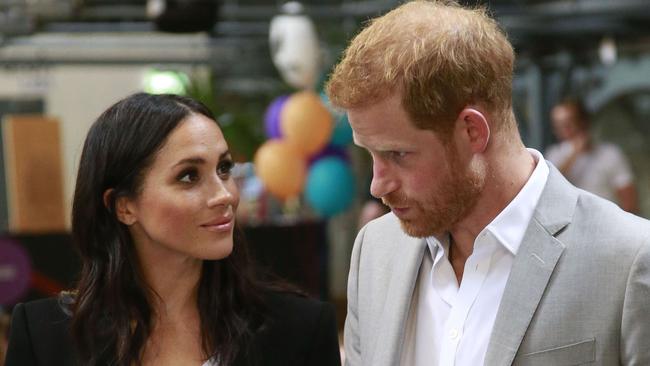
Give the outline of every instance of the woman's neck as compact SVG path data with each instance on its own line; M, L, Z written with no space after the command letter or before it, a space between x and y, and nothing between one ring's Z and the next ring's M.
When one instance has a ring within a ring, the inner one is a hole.
M157 261L147 256L147 260L141 261L142 273L147 284L154 292L150 299L152 310L152 329L143 350L141 364L145 366L152 365L172 365L187 364L200 365L207 357L202 348L200 315L197 305L198 290L202 266L202 261L193 259L175 260L170 259Z
M158 253L139 253L141 270L146 283L154 292L150 299L155 314L159 317L164 318L182 316L186 316L190 313L198 314L197 301L199 284L202 271L202 261L194 258L165 255Z

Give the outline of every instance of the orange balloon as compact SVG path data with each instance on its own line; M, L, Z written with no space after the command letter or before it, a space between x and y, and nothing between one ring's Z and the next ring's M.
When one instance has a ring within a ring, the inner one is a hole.
M255 170L257 175L267 190L272 194L279 198L284 199L297 196L302 192L306 177L307 167L307 163L299 149L287 141L281 140L268 140L259 148L255 154L254 159Z
M323 149L331 137L333 126L333 122L331 114L323 104L319 96L313 92L309 91L303 91L292 94L286 102L280 114L280 123L283 138L289 141L298 147L305 155L309 156Z

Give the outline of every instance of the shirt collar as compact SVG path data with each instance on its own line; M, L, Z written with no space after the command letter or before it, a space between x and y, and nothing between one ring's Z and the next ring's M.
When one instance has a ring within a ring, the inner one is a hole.
M536 166L528 180L519 192L514 198L492 221L484 230L489 230L505 248L509 250L513 255L517 254L519 248L548 178L549 170L541 153L533 148L528 150L536 162Z
M549 173L549 169L541 153L534 149L527 149L534 159L537 164L528 180L519 192L513 199L488 225L482 232L487 230L510 252L514 255L516 255L525 234L527 228L547 181ZM431 252L432 256L436 257L437 248L441 248L445 251L447 250L449 234L445 234L442 238L437 238L433 236L425 238Z

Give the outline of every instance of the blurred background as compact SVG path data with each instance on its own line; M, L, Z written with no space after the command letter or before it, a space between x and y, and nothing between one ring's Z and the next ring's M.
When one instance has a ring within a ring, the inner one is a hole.
M399 5L397 0L308 0L297 2L250 0L0 0L0 117L2 124L0 159L0 312L9 313L16 302L52 295L73 286L79 263L69 238L69 215L77 164L88 127L102 111L122 97L138 91L182 93L202 100L216 113L238 164L235 172L243 194L238 218L258 263L304 288L310 295L337 303L341 323L345 316L345 290L350 252L360 222L382 211L381 207L368 208L371 163L366 153L353 146L346 115L332 109L322 91L327 75L350 39L366 21ZM525 145L543 151L556 140L550 121L551 108L565 97L580 98L592 116L592 134L596 140L617 144L629 161L638 193L639 215L650 217L650 0L471 0L463 4L485 5L507 31L517 53L513 100L516 114ZM0 316L0 335L6 331L6 317Z

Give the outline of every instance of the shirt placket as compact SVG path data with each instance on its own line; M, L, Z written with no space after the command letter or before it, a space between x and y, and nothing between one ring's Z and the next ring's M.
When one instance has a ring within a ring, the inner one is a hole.
M473 254L467 259L464 269L463 278L457 293L451 303L451 309L441 338L442 342L440 349L439 366L454 366L459 352L459 346L464 335L465 322L474 303L487 276L490 261L489 236L488 232L482 232L475 242Z

